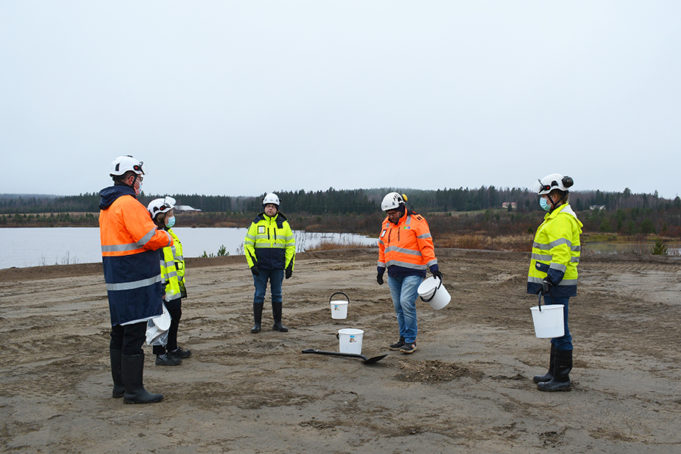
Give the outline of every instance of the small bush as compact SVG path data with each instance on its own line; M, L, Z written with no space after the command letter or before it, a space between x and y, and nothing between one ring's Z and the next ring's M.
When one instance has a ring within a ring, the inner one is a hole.
M667 247L662 239L658 238L655 243L652 249L652 254L655 255L667 255Z

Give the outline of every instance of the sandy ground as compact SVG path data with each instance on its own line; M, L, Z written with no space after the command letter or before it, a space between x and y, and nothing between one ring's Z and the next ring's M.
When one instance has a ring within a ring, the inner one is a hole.
M419 301L419 350L411 356L395 352L371 367L356 359L300 354L305 347L337 351L336 331L344 326L364 329L363 352L367 357L390 352L387 348L398 336L387 284L379 288L375 281L375 249L301 253L293 278L284 282L284 322L292 329L287 334L270 331L271 311L265 310L263 333L251 335L252 280L242 257L194 260L188 264L188 291L178 340L195 354L178 367L156 367L148 346L144 383L149 391L165 393L165 401L152 405L128 405L112 397L108 358L108 309L100 264L0 270L0 452L53 453L375 452L398 453L414 452L527 453L540 452L681 453L681 330L681 262L677 259L601 258L584 253L579 294L571 303L571 326L575 340L573 391L565 393L541 393L531 381L532 374L545 372L548 359L549 340L535 338L529 309L537 299L524 293L528 254L445 249L437 251L452 302L440 312ZM348 320L331 320L328 299L337 290L350 295Z

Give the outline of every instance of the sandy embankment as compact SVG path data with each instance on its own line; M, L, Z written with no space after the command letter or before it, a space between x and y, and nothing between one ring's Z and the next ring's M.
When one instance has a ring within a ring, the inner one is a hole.
M185 302L179 341L195 355L176 368L154 367L151 353L147 358L145 380L148 389L166 394L163 403L145 406L126 405L112 397L108 362L108 308L99 264L0 271L0 329L3 351L0 361L0 451L5 452L124 453L133 452L420 452L522 453L533 452L681 452L680 319L681 262L672 258L655 260L582 258L580 295L572 301L571 317L575 346L574 390L570 393L539 393L529 378L547 367L548 341L534 338L529 308L536 300L524 294L527 254L440 249L438 255L453 302L442 311L432 311L425 303L419 303L419 351L410 357L395 352L374 366L364 366L360 360L300 354L302 348L337 349L336 330L345 326L365 329L363 354L388 353L386 346L398 337L388 290L375 284L375 251L368 249L301 254L293 278L285 282L285 322L292 330L285 334L266 330L257 335L250 335L252 282L241 256L189 262L189 297ZM343 322L331 320L327 298L337 290L350 295L349 319ZM271 313L267 310L264 322L269 327Z

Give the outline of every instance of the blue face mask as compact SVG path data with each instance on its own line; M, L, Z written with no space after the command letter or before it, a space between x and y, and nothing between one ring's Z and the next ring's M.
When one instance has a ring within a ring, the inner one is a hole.
M549 211L551 208L550 203L543 197L542 196L539 200L539 203L541 207L544 211Z
M175 224L175 217L173 216L167 219L166 220L166 225L168 228L172 228Z

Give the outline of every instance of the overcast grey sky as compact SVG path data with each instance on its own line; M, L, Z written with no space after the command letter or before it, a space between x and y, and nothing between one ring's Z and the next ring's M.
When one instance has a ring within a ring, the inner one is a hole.
M131 154L145 162L144 192L254 195L273 190L308 190L395 187L426 189L469 187L531 187L538 177L555 171L573 176L576 190L591 190L653 192L672 198L680 194L681 132L681 1L612 1L448 1L200 0L194 1L0 0L0 148L3 158L0 193L39 193L72 194L97 191L110 184L109 164L119 154Z

